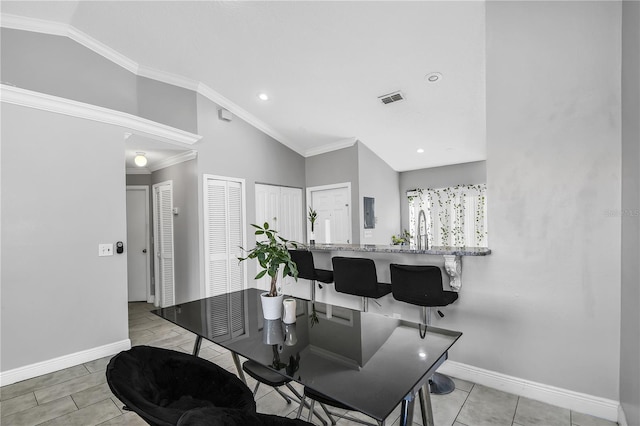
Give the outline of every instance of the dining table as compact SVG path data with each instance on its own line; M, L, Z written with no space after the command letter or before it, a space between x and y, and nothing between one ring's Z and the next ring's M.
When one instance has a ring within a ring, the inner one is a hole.
M401 318L356 310L332 304L285 296L288 306L296 313L286 315L286 324L282 319L264 320L261 306L261 290L251 288L152 310L152 313L196 335L192 354L198 355L203 338L230 351L239 377L246 383L241 364L241 357L254 361L310 389L327 396L354 410L370 416L381 426L395 409L400 406L400 426L411 425L413 421L415 401L419 400L424 425L434 425L429 388L429 379L440 365L447 359L449 350L461 336L461 332L428 326L420 332L418 323L407 321Z

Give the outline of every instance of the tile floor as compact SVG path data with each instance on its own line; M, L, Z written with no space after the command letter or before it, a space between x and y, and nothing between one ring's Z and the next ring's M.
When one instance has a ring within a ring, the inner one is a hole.
M0 388L0 424L4 426L57 425L63 426L118 425L146 425L135 413L122 411L122 405L111 393L105 379L105 370L110 358L104 358L13 384ZM614 426L614 423L503 392L454 378L457 387L450 395L432 396L435 425L440 426ZM132 303L129 307L129 328L132 345L152 345L190 353L195 339L194 335L148 312L153 306L143 303ZM297 403L288 404L272 389L263 385L256 396L258 412L294 417L297 410ZM235 373L235 368L229 352L205 339L199 355ZM385 425L398 425L400 412L398 407L386 421ZM416 404L415 420L421 425L420 404ZM337 422L339 426L358 425L353 422L343 419ZM351 411L350 415L366 420L366 416ZM249 386L253 389L255 382L248 377ZM315 418L313 423L320 424Z

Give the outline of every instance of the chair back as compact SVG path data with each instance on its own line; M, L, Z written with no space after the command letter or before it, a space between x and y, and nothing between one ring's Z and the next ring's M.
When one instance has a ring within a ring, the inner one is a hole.
M336 291L343 293L366 297L380 297L377 293L377 275L374 261L372 259L343 257L333 257L332 260L335 288Z
M196 408L211 406L231 408L255 414L256 407L252 392L238 377L215 364L196 356L162 348L143 346L135 346L129 350L121 352L110 360L106 370L107 382L113 394L129 408L151 425L166 426L174 426L186 411Z
M298 271L298 278L313 280L315 279L315 268L314 263L313 256L312 252L307 250L296 249L294 250L289 250L290 256L294 263L296 263Z
M426 265L408 265L390 264L392 291L394 299L408 303L421 306L445 306L452 302L451 297L453 292L443 291L443 285L442 274L440 268L436 266Z

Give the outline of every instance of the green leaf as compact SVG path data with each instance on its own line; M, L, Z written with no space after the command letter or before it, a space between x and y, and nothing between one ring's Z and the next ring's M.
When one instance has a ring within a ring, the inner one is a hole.
M265 270L262 271L255 276L255 278L256 280L261 278L265 275L267 271Z

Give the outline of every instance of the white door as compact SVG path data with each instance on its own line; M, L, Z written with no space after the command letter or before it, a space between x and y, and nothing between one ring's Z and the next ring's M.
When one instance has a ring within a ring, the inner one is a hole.
M239 290L246 288L246 264L238 262L238 257L245 256L240 247L246 247L245 230L245 203L244 180L204 175L204 219L205 255L205 297L213 296Z
M303 242L303 221L302 198L302 189L263 184L256 184L255 188L256 200L256 223L262 226L264 222L268 222L271 229L275 229L280 236L291 241ZM269 290L271 277L266 275L255 282L256 287L265 290ZM282 287L288 279L284 279L279 274L278 281Z
M175 304L174 265L173 228L173 198L172 181L165 182L153 185L154 236L155 266L155 305L161 307L167 307Z
M150 290L150 259L148 251L149 245L149 188L146 186L135 186L131 185L126 187L127 231L127 243L126 248L127 256L128 302L141 301L148 301Z
M350 244L352 240L351 235L351 211L350 207L351 197L350 183L320 187L316 187L307 189L311 207L317 212L317 218L315 226L315 239L317 243Z

